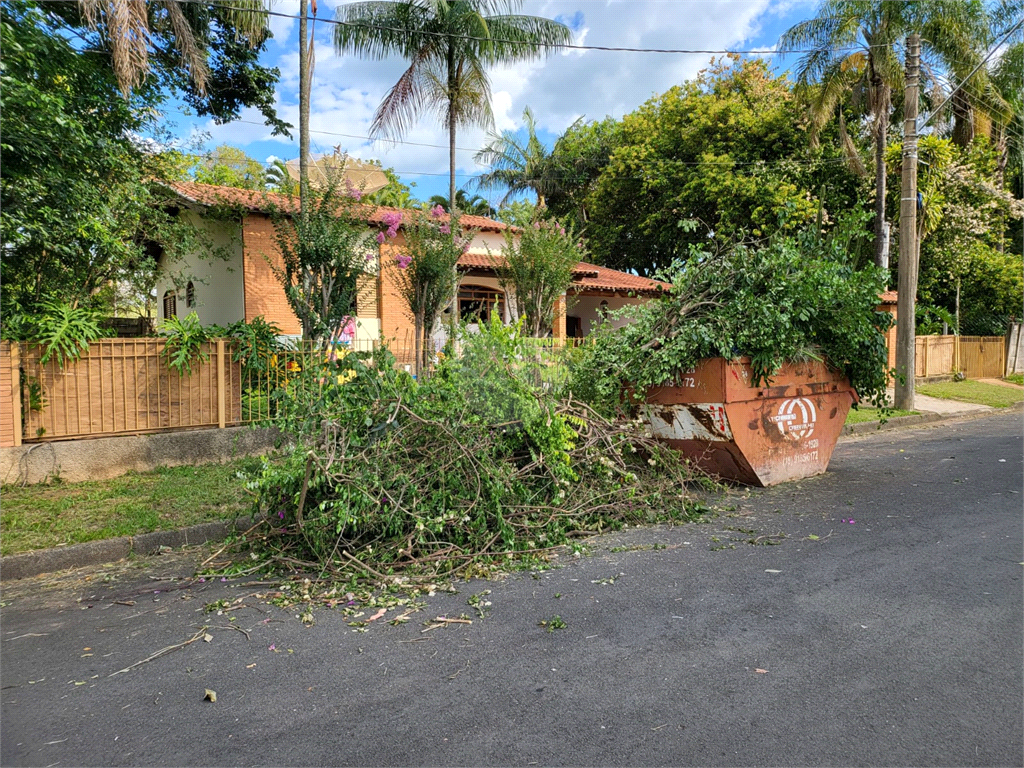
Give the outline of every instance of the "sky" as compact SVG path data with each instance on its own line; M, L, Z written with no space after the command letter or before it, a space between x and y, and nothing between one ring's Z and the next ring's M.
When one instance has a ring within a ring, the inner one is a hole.
M622 117L652 97L694 76L709 63L709 55L558 50L537 61L489 69L495 131L520 129L524 107L529 106L536 117L540 137L549 145L578 118ZM572 29L575 44L636 48L773 50L782 32L792 25L815 14L815 0L525 0L521 13L560 20ZM432 114L424 114L398 144L366 140L373 115L383 97L408 65L403 59L370 60L334 54L330 23L316 23L316 61L311 97L311 152L331 153L337 147L357 158L380 160L385 167L392 167L420 200L439 193L448 196L448 136ZM276 94L278 114L294 125L293 138L273 137L256 110L244 110L238 121L223 125L169 111L165 114L176 136L206 151L224 143L241 148L260 162L298 157L298 21L290 18L271 17L272 38L261 58L263 65L279 67L281 75ZM457 186L474 195L473 179L487 168L474 163L473 154L487 143L487 130L467 127L457 133ZM280 0L272 7L277 13L298 14L298 0ZM333 19L337 1L319 0L319 19ZM770 58L779 72L795 66L795 56ZM484 194L496 203L503 193Z

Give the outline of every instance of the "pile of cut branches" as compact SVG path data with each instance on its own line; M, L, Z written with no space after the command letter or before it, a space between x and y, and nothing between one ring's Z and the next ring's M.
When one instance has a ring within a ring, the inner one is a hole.
M273 533L260 535L261 552L279 562L311 572L356 573L381 581L400 573L410 578L464 575L526 556L538 557L575 539L629 524L688 519L700 509L687 494L694 472L672 451L653 439L640 421L610 421L574 397L545 386L543 367L516 329L494 323L465 338L460 356L443 359L429 380L417 381L397 368L386 349L367 355L353 354L307 368L283 396L281 426L297 447L283 462L265 464L261 474L250 481L259 511L274 527Z

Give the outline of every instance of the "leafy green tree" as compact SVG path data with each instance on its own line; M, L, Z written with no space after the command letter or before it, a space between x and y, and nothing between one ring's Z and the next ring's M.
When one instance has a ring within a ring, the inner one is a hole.
M279 158L275 158L265 172L265 178L267 187L272 190L283 194L294 195L297 191L297 184L292 178L290 174L285 161Z
M888 244L888 229L885 219L886 184L887 178L885 155L894 92L899 96L903 82L903 69L897 46L913 30L922 34L926 50L946 57L948 61L968 61L985 35L985 13L980 0L902 2L890 0L821 0L816 17L794 25L781 38L779 48L782 52L811 48L800 60L797 69L798 82L808 88L811 123L810 137L813 141L819 132L855 93L865 103L870 131L874 141L875 179L875 264L881 266ZM846 143L848 155L852 147Z
M196 182L254 190L264 189L267 184L267 174L262 163L246 154L243 150L226 144L222 144L202 157L194 173Z
M414 345L417 371L429 370L429 347L427 343L434 330L441 312L454 301L459 278L456 269L458 261L472 239L472 235L460 234L450 226L450 219L441 206L436 206L427 212L411 212L405 220L402 214L384 214L396 217L386 220L390 233L402 225L406 248L383 263L381 268L392 270L394 281L405 301L408 312L414 323Z
M839 152L831 142L809 150L802 110L786 77L774 77L763 60L720 61L694 79L648 102L622 119L620 142L587 199L589 245L599 263L648 275L689 254L690 245L707 243L711 239L725 242L749 236L761 238L776 232L793 232L819 217L828 222L835 214L815 201L814 194L826 181L835 186L850 178ZM847 186L856 187L855 178Z
M500 283L514 304L517 315L524 321L524 331L535 338L550 335L555 319L556 304L571 284L574 270L585 255L578 237L558 221L536 219L517 232L506 228L503 234L505 242L499 259L495 261L495 269Z
M1024 263L1019 252L1013 252L1007 247L1020 237L1024 203L1000 185L998 171L999 151L982 138L976 138L967 149L960 148L952 140L923 135L919 140L921 209L918 230L920 241L918 299L924 307L955 318L954 328L971 335L1002 335L1010 317L1019 317L1024 300ZM898 193L892 193L889 200L889 210L897 219L899 211ZM901 144L892 144L888 149L890 163L901 156ZM893 186L898 171L893 170Z
M549 211L556 217L572 217L581 227L588 223L587 197L593 191L597 180L608 164L612 154L621 142L621 123L613 118L608 117L601 121L576 122L556 141L550 156L552 171L559 183L550 189L546 201Z
M415 185L415 181L409 185L404 184L392 168L381 168L388 180L387 186L367 196L365 200L379 205L404 209L414 207L419 203L412 194L412 189Z
M137 0L57 0L44 5L92 49L108 53L103 58L111 68L123 95L145 86L166 95L178 96L200 116L210 116L219 124L237 118L244 107L257 107L276 134L288 134L289 125L278 117L275 108L275 88L280 71L260 65L259 57L271 35L264 0L233 0L229 3L180 0L155 0L143 3Z
M488 66L532 60L547 53L548 45L568 42L572 38L569 28L557 21L519 14L521 0L375 0L338 6L334 40L337 54L353 53L378 60L396 54L412 62L376 111L371 130L371 136L399 137L423 111L434 111L449 134L449 201L456 198L455 169L456 128L473 125L491 126L493 119L490 106L490 85L486 70Z
M367 227L365 209L355 196L339 192L335 183L330 183L322 190L310 190L305 216L295 216L297 208L293 201L285 208L275 209L272 213L277 244L282 254L283 267L275 270L291 308L301 322L303 339L323 346L340 333L355 315L359 278L367 272L368 265L376 261L378 250ZM387 236L393 237L398 233L397 227L389 229Z
M196 230L169 214L162 190L149 182L167 166L160 157L145 155L130 138L152 127L149 118L156 93L145 86L123 99L106 59L75 49L55 26L54 18L30 2L11 0L0 5L0 46L4 52L0 76L3 170L0 180L0 237L4 244L4 317L13 312L41 312L45 302L100 304L108 286L130 284L145 296L152 282L158 253L173 257L197 247Z
M462 213L489 217L494 215L494 210L486 199L476 194L470 198L464 190L457 190L455 198L455 209ZM428 201L428 206L440 206L446 211L451 212L452 208L449 199L442 195L432 195Z

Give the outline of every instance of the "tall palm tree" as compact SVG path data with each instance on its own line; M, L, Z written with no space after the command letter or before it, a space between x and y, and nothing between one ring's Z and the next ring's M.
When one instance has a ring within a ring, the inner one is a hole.
M455 207L459 212L468 214L488 217L493 216L495 212L488 201L479 195L475 195L471 198L461 189L456 191L455 202ZM427 202L431 206L439 205L445 210L450 212L452 209L449 198L442 195L432 195Z
M476 162L490 164L491 170L476 179L476 187L482 190L504 188L508 190L498 205L504 205L512 195L531 189L536 194L538 206L543 206L547 197L561 189L559 174L555 168L552 155L536 135L536 118L527 106L523 111L524 137L521 131L505 131L499 134L490 133L489 143L474 156ZM568 130L577 127L584 118L580 117Z
M204 94L208 77L207 52L202 39L209 24L209 10L204 4L177 0L77 0L82 16L89 27L100 32L110 50L112 67L122 91L126 94L139 85L150 70L149 59L155 35L170 37L181 63L199 92ZM270 33L264 0L232 0L231 4L223 6L225 17L236 31L254 47L262 43Z
M337 54L353 53L378 60L397 54L411 63L377 109L371 128L372 137L398 138L423 111L434 111L449 132L449 200L456 200L455 169L455 140L457 127L472 125L489 127L493 124L487 66L514 63L538 58L547 52L547 46L569 42L572 34L567 26L549 19L518 14L523 0L372 0L338 7L334 41Z
M779 49L784 52L807 48L811 49L797 63L798 84L809 87L812 140L855 90L864 93L874 145L875 183L875 264L882 266L888 243L888 227L885 219L886 171L885 150L894 90L902 89L903 70L897 46L908 33L921 32L925 48L947 61L969 58L984 30L985 10L980 0L923 0L913 3L900 0L822 0L815 18L798 23L785 32L780 40Z

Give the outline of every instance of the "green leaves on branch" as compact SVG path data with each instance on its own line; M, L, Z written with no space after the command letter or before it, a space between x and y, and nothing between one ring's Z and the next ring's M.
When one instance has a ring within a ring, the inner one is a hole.
M846 374L863 399L882 404L888 375L884 332L892 323L890 314L878 311L879 293L885 289L884 274L874 269L855 271L845 261L838 240L824 241L812 233L795 238L776 237L769 245L757 249L737 246L717 254L694 250L686 262L678 262L662 276L674 285L665 297L626 309L633 322L615 331L605 325L594 344L584 348L574 366L573 390L608 412L618 408L628 387L634 397L642 397L648 387L669 383L704 358L749 356L756 382L768 380L785 362L802 359L822 359Z
M535 219L531 222L524 222L518 231L507 229L503 232L505 243L500 259L495 259L495 268L500 284L515 305L518 316L524 320L526 331L533 337L547 336L551 331L555 320L556 302L565 294L572 281L573 273L584 255L582 243L571 229L558 222Z
M167 366L181 375L191 374L194 364L209 361L209 353L203 348L216 334L212 333L214 327L204 327L196 313L191 311L183 320L174 315L164 320L156 330L165 340L164 354Z

